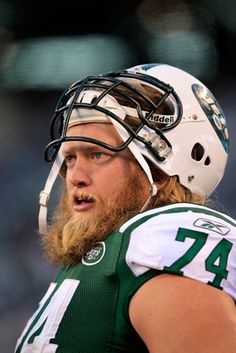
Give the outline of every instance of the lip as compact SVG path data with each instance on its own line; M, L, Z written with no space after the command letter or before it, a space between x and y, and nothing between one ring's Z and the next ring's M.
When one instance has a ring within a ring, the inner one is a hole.
M95 207L95 202L88 202L84 201L79 204L74 204L73 208L75 212L84 212L90 210Z

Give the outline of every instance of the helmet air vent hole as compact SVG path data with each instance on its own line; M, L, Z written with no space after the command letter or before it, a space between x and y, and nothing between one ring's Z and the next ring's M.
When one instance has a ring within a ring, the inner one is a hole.
M192 149L191 156L194 160L199 161L202 159L205 151L203 147L200 143L196 143L193 147Z
M209 156L208 155L204 163L206 166L210 165L211 161Z

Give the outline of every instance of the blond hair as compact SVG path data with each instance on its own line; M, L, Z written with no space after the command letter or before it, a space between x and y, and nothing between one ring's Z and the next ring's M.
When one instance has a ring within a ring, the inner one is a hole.
M158 191L157 195L153 198L151 207L155 207L170 204L183 202L187 202L201 204L201 205L205 204L206 200L205 196L195 193L192 192L188 189L180 184L177 176L171 176L173 177L168 177L166 182L164 186Z

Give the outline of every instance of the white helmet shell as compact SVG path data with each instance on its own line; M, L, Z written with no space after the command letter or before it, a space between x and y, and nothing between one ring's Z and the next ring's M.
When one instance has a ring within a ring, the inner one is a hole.
M183 114L181 120L177 126L164 132L165 136L172 146L172 154L163 162L158 161L151 155L147 149L143 149L142 153L169 176L178 175L180 183L192 191L204 195L209 196L214 190L223 176L228 156L228 131L224 115L218 103L212 94L203 83L191 75L182 70L172 66L164 64L150 64L133 67L126 71L136 73L140 73L154 77L172 86L179 97L182 104Z

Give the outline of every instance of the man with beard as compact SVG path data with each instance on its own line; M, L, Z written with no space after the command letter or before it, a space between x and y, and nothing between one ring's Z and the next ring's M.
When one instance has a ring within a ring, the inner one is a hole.
M53 284L51 284L35 313L28 323L17 343L16 352L99 353L148 353L234 353L236 345L236 315L235 310L236 286L235 221L229 216L206 206L208 196L213 192L223 175L228 155L228 133L224 115L213 95L200 81L183 71L167 65L149 64L114 73L89 77L72 85L60 99L51 123L51 141L45 149L45 159L54 163L44 189L41 193L39 223L45 250L50 260L63 266ZM62 190L60 202L51 223L47 229L47 205L52 186L59 172L62 179Z

